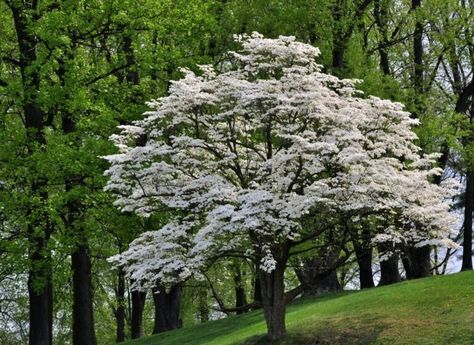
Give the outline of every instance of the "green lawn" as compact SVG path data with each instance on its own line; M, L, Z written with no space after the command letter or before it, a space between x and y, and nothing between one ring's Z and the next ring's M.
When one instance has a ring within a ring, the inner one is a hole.
M278 344L292 345L303 344L307 345L370 344L437 344L448 345L474 344L474 271L447 276L440 276L402 283L358 292L335 294L324 297L301 300L290 305L287 310L287 326L288 336ZM224 319L144 338L126 343L128 345L194 345L207 344L211 345L240 344L266 344L264 335L265 329L262 313L258 311L239 316L234 316Z

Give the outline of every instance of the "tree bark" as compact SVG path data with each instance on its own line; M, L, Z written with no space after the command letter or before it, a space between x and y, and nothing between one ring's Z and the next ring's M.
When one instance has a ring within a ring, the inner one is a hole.
M351 233L352 241L354 248L359 269L359 273L360 287L362 289L371 288L375 286L373 278L372 263L372 258L373 250L371 242L371 234L369 228L365 227L360 233L356 230L352 229Z
M199 294L199 314L201 323L205 323L205 322L209 321L210 315L209 307L208 304L207 300L208 296L207 295L207 291L204 289L200 289Z
M332 10L332 15L334 24L333 35L332 61L332 67L335 71L344 68L344 56L347 44L344 31L342 27L343 5L341 0L336 0L333 5Z
M414 64L413 79L414 88L418 95L416 107L414 114L417 118L424 111L423 96L425 94L424 75L424 67L423 60L424 56L423 39L424 32L423 27L423 23L417 12L421 6L423 0L412 0L412 9L415 14L415 28L413 38L413 60ZM426 277L431 275L431 246L425 246L420 248L414 247L408 249L408 260L404 260L409 264L408 270L411 270L410 274L407 273L407 279Z
M235 297L235 306L236 308L240 308L246 305L247 303L246 295L245 291L244 284L242 277L242 273L239 265L237 264L235 265L234 266L234 275ZM237 314L241 314L245 312L245 310L239 310L238 309Z
M52 345L52 321L53 291L51 279L51 271L49 266L46 262L46 258L41 255L42 249L35 248L30 252L30 258L32 267L29 271L28 278L29 312L29 321L30 325L29 338L29 345ZM47 239L42 240L36 240L37 244L40 244L40 248L44 248Z
M174 284L168 292L164 287L160 286L153 289L153 295L155 311L155 320L153 334L164 332L182 327L180 316L181 292L182 288L180 284Z
M144 335L143 322L143 315L146 298L146 292L132 290L131 295L132 306L131 309L131 338L134 339L140 338Z
M389 39L388 38L388 33L387 20L388 18L387 5L380 0L374 0L374 14L375 22L382 37L379 50L380 61L379 65L382 72L385 76L391 75L390 64L387 49L386 51L386 46L388 46Z
M125 273L123 269L119 267L118 274L117 288L116 292L117 306L114 312L116 320L116 341L117 343L125 341Z
M463 244L462 271L467 270L473 270L472 259L472 225L474 206L474 172L466 172L466 180L465 199L463 230L464 228Z
M402 281L401 278L398 266L399 258L397 254L392 254L388 260L380 261L380 277L379 286L388 285ZM389 245L385 244L379 244L378 249L379 253L383 253L390 249Z
M373 0L361 0L355 2L355 11L348 8L349 2L342 0L336 0L333 4L331 9L333 20L333 38L332 61L332 67L334 72L339 72L345 65L344 57L346 49L355 27L360 21L367 8Z
M362 289L371 288L375 286L373 278L372 263L372 248L368 248L364 249L355 249L357 261L359 268L359 272L360 288Z
M419 247L409 246L405 251L402 261L406 272L406 279L415 279L420 278L427 277L432 275L431 266L431 257L430 259L431 247L429 246Z
M285 263L277 262L276 267L270 274L259 269L259 275L261 287L262 302L267 329L267 334L270 341L275 341L286 335L285 317L286 305L285 301L284 280Z
M255 272L254 284L252 285L254 286L253 301L258 304L262 302L261 289L260 279L258 275L258 267Z
M472 269L472 223L474 203L474 171L472 164L468 164L466 175L466 185L464 203L465 212L464 212L463 235L463 255L462 270L468 270ZM461 90L454 110L459 113L466 114L470 109L470 115L469 119L472 126L474 119L474 78L472 78L470 82ZM465 140L464 147L466 147L472 142L472 138L468 138L471 140Z
M413 39L413 47L414 69L414 78L413 76L415 90L422 95L424 92L424 77L423 54L424 54L423 47L423 23L417 18L415 22L415 27ZM421 0L412 0L412 9L415 13L415 16L419 16L416 12L420 7L421 5Z
M302 267L296 270L296 274L300 282L304 286L303 295L304 297L315 296L329 292L333 292L342 290L337 274L336 269L330 269L338 259L339 255L340 249L336 248L327 248L314 257L305 259L302 262Z
M93 312L93 302L91 276L91 265L88 245L83 243L78 245L72 255L73 285L73 345L97 345L95 334Z
M72 325L73 345L97 345L95 330L93 312L93 292L91 272L91 264L87 234L83 222L83 201L78 197L68 197L66 202L64 220L65 226L74 241L75 246L71 254L71 265L73 276L73 302L72 309L73 323ZM76 123L73 116L70 111L61 105L58 110L62 116L62 129L64 134L74 136L76 131ZM75 187L83 185L84 176L80 176L71 175L65 177L65 189L66 193L71 193ZM65 88L66 80L66 76L65 61L60 59L57 74L60 80L61 86ZM79 146L80 144L79 140L75 138L74 142Z

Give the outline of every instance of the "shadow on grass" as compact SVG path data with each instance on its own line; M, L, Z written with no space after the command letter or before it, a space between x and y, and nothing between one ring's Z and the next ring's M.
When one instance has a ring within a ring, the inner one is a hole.
M270 341L266 335L255 336L250 338L243 342L236 343L235 345L357 345L376 344L378 338L384 327L382 323L376 324L369 322L365 325L357 325L357 327L350 326L346 328L341 326L340 322L331 322L323 326L321 325L316 326L312 325L307 325L307 330L289 331L285 337L278 341L274 342Z

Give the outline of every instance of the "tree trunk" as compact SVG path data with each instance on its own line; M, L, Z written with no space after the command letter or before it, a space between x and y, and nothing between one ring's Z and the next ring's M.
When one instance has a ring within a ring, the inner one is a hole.
M418 95L413 113L418 118L425 110L423 99L426 90L424 84L425 80L423 58L424 58L423 37L424 33L423 26L423 21L419 19L419 14L417 12L421 6L422 0L412 0L412 9L415 14L415 28L413 36L413 61L414 65L413 74L413 82L414 88ZM430 256L431 250L431 246L420 247L422 248L414 247L408 249L408 260L405 260L409 265L410 274L407 273L407 278L419 278L431 275L431 260Z
M243 306L247 304L246 294L245 292L244 283L242 277L242 273L239 265L237 263L234 267L234 275L235 297L235 307L238 308ZM241 314L245 312L245 310L239 310L236 314Z
M430 257L431 249L430 245L418 248L418 247L413 248L413 255L415 263L413 272L414 278L418 278L427 277L432 275L431 266L431 259Z
M29 337L29 345L52 345L52 320L53 292L51 280L51 272L49 267L29 269L28 284L29 306L29 322L30 326ZM40 251L35 251L29 256L32 260L31 267L45 266L45 258L39 255ZM46 279L46 283L40 283Z
M97 345L94 328L93 307L92 287L91 278L91 264L89 254L89 250L86 240L83 243L78 245L76 249L72 254L73 288L73 345Z
M316 276L315 280L312 280L310 285L303 290L303 296L316 296L325 293L340 291L342 290L337 274L336 270L333 270L326 275L320 276Z
M257 303L261 303L262 299L261 292L261 288L260 279L258 275L258 267L255 272L254 284L252 285L254 286L253 301Z
M424 77L423 54L424 54L423 47L423 24L417 17L415 24L415 29L413 37L414 78L413 76L415 90L420 94L424 94ZM416 11L420 8L421 4L421 0L412 0L412 10ZM415 12L415 16L419 15Z
M380 261L380 279L379 284L380 286L393 284L401 281L401 278L398 266L399 259L397 254L393 254L386 260ZM378 248L379 254L383 253L391 248L386 244L379 244Z
M131 338L134 339L142 337L144 335L143 322L143 315L146 297L146 292L139 291L133 290L131 293L132 307L131 314Z
M174 284L168 292L164 287L160 286L153 289L153 295L155 310L155 320L153 334L164 332L182 327L182 323L180 317L181 291L182 289L180 284Z
M406 249L402 260L406 273L406 279L415 279L420 278L427 277L432 275L431 266L431 259L430 255L431 251L431 246L418 247L410 246Z
M267 334L271 342L272 341L278 340L286 334L285 320L285 313L286 309L284 287L284 278L285 264L277 262L276 267L271 273L269 273L259 270L259 275L261 287L262 302L263 306L265 319L267 327Z
M72 311L73 323L72 327L73 339L73 345L97 345L95 330L93 312L93 291L91 275L91 262L89 252L89 248L86 231L83 224L83 210L84 206L81 198L74 195L74 187L83 186L84 176L69 175L65 179L65 189L66 193L70 193L66 199L64 220L65 226L74 242L75 246L71 254L73 279L73 300ZM61 106L57 109L61 113L62 119L62 129L64 134L74 136L76 131L76 123L74 117L69 110ZM60 59L59 67L57 73L62 87L65 87L66 82L65 78L66 76L65 61ZM75 142L78 146L82 143L75 136L70 139Z
M351 236L356 256L356 258L359 268L359 272L360 288L362 289L371 288L375 286L373 278L372 263L372 258L373 250L371 242L371 234L370 229L366 226L360 231L351 228Z
M362 249L356 250L357 263L358 263L359 269L360 275L359 273L360 287L362 289L371 288L375 286L373 278L372 265L372 248Z
M385 76L391 75L389 57L386 48L389 44L388 33L388 27L387 23L388 19L388 7L384 0L374 0L374 15L375 21L381 36L382 36L381 42L379 44L379 48L378 50L380 58L380 68Z
M464 228L463 245L463 249L462 266L461 270L473 270L472 259L472 225L474 206L474 172L466 172L466 185L464 202L465 204L464 217L463 230Z
M333 37L332 60L332 66L333 72L336 72L344 67L344 57L346 48L347 40L345 36L344 28L342 26L342 19L344 10L342 0L336 0L333 5L332 10L332 15L334 24L333 31ZM348 18L344 18L344 19L348 20Z
M116 320L116 343L123 342L125 339L125 273L123 269L119 267L118 274L118 278L116 294L117 303L117 307L114 312Z
M335 70L343 68L344 64L344 62L345 46L341 43L337 43L338 45L333 48L332 57L332 66Z
M209 321L210 315L207 299L207 292L205 289L201 288L199 291L199 314L201 323L205 323L205 322Z
M332 268L337 260L339 256L340 249L336 248L326 248L316 256L302 260L302 267L296 270L296 274L299 280L304 287L303 294L305 297L318 295L329 292L333 292L342 290L335 268Z

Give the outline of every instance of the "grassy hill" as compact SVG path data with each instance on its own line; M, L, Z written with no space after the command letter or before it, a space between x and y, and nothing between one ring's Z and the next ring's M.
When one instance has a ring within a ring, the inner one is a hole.
M289 306L287 312L287 326L288 336L278 344L293 345L302 344L306 345L379 344L448 344L453 345L474 344L474 271L447 276L440 276L401 283L385 287L349 293L334 294L324 297L300 300ZM265 328L263 317L260 310L239 316L234 316L224 319L144 338L126 343L128 345L187 345L266 344L264 335Z

